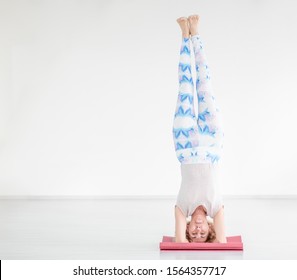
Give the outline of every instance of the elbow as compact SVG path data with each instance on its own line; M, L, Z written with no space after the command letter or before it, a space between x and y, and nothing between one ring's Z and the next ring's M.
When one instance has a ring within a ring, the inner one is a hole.
M189 243L189 241L187 239L175 238L175 242L178 243Z
M221 238L217 240L219 241L217 242L222 243L227 243L227 239L225 238Z

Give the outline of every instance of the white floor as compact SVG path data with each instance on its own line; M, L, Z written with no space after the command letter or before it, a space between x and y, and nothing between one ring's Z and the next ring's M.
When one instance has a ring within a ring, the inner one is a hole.
M113 259L171 259L235 259L297 259L297 220L295 216L297 209L296 199L225 199L226 229L228 236L241 235L244 243L244 251L159 251L159 243L163 235L174 235L174 200L106 200L96 199L74 200L0 200L0 259L4 260L15 259L88 259L108 260Z

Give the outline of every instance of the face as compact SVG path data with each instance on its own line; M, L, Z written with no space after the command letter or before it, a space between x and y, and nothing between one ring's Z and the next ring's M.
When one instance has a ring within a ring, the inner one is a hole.
M188 231L191 238L193 242L205 242L207 238L209 230L209 226L207 220L205 219L207 218L202 215L201 215L194 216L193 215L190 223L188 226Z

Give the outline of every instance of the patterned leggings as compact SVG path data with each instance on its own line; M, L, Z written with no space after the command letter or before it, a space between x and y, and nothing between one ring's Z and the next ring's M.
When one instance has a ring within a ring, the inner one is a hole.
M176 155L180 163L184 164L199 163L215 163L219 161L223 145L223 140L224 134L220 120L220 114L216 104L211 85L209 70L203 46L200 35L195 35L190 38L182 38L182 42L180 50L180 56L178 68L179 87L179 91L173 124L173 137ZM192 42L195 57L196 81L196 88L198 104L198 118L195 116L194 101L194 85L191 70L191 53L190 42Z

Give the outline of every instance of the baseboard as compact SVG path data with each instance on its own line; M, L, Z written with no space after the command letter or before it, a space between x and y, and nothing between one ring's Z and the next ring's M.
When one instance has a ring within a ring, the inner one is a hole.
M76 199L86 199L107 200L175 200L177 196L175 195L117 195L13 195L1 196L0 194L0 200L32 199L41 200L52 200L65 199L69 200ZM297 194L288 194L286 195L222 195L222 199L297 199Z

